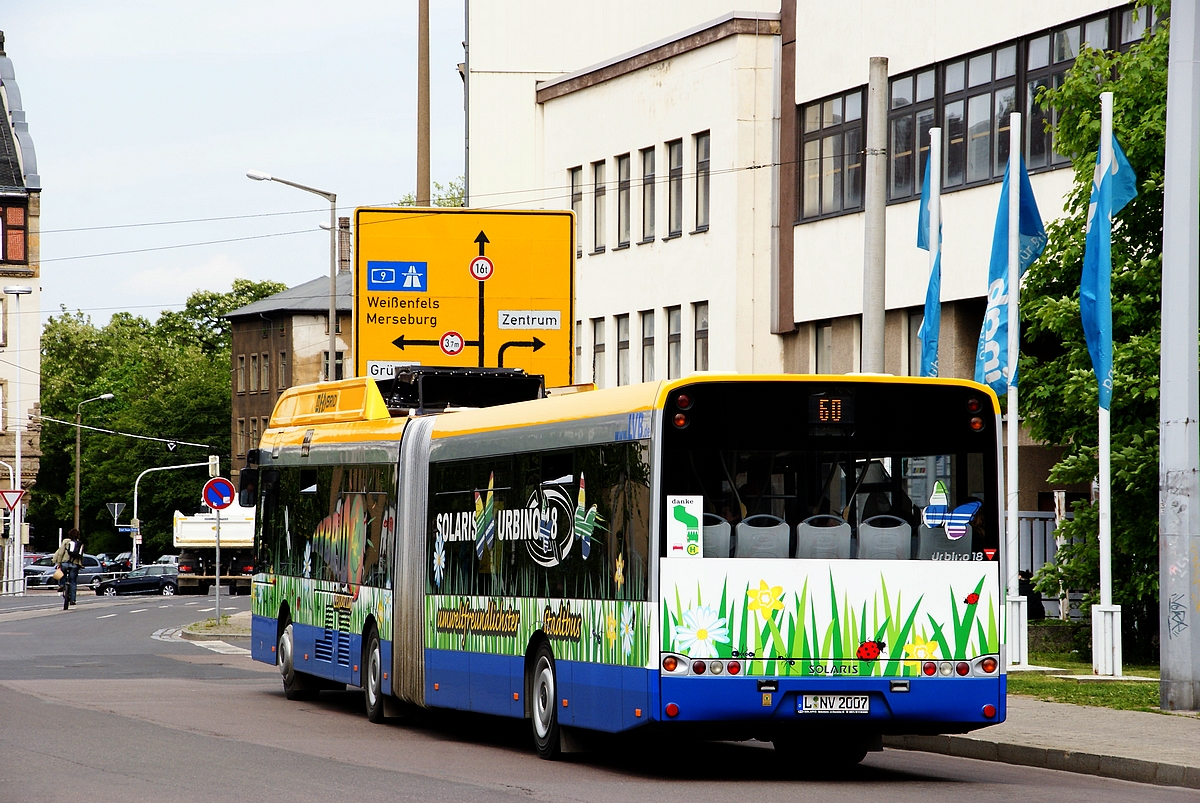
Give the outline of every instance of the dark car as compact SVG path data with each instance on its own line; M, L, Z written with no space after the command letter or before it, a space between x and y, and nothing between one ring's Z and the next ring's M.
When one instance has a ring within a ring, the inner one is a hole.
M52 577L56 565L53 561L52 556L45 556L24 567L23 571L26 581L27 587L34 587L57 586L58 582ZM92 555L85 554L82 559L83 564L77 577L77 587L90 586L94 589L100 582L99 576L104 570L99 561Z
M129 571L132 567L132 552L123 552L116 555L108 564L108 571Z
M178 589L177 572L174 566L164 565L147 565L131 571L120 577L102 581L95 587L96 595L113 596L131 594L160 594L164 596L173 596Z

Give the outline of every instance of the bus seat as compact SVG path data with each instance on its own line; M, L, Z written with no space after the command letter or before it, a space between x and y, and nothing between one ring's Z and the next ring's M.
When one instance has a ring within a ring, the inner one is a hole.
M910 525L902 519L891 515L883 514L866 519L859 527L859 538L858 559L907 560L911 558L912 548L912 530Z
M849 559L851 555L851 526L838 516L825 514L809 517L797 525L797 558L814 559Z
M790 528L785 521L773 515L759 514L747 518L738 523L736 529L737 542L735 549L735 558L787 558L789 554Z
M730 558L731 544L731 526L729 522L715 514L705 513L703 517L703 558Z
M935 560L934 555L945 556L948 552L951 557L971 554L972 533L971 528L968 524L964 536L956 540L949 540L943 527L931 528L922 523L919 527L919 560Z

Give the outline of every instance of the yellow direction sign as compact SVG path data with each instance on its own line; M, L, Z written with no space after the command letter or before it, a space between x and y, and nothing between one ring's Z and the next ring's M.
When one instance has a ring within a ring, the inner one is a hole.
M547 387L570 385L573 373L573 313L574 223L569 211L478 211L463 209L360 208L356 210L356 265L354 291L354 347L356 374L384 380L404 365L521 368L531 374L544 374Z

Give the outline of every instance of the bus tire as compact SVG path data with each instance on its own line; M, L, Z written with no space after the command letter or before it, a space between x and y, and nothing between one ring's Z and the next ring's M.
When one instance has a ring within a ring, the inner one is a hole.
M555 667L553 653L549 644L544 641L538 646L534 656L532 673L528 683L532 727L535 745L539 756L543 759L554 760L560 756L560 729L557 711L557 688Z
M382 664L380 642L375 628L370 628L364 667L363 689L367 717L370 722L381 723L385 719L382 686Z
M283 685L286 699L291 700L306 700L313 699L317 693L309 684L304 674L295 670L294 665L294 648L293 625L289 622L284 628L280 636L277 648L277 656L278 664L283 681Z

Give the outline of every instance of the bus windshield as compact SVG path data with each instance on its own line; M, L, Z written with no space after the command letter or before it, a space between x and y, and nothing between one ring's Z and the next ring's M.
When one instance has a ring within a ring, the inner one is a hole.
M962 388L896 386L890 396L879 388L819 387L793 382L755 388L752 397L776 409L806 410L810 396L841 399L840 420L831 422L828 415L777 417L766 412L757 418L738 416L713 422L710 411L728 411L728 386L701 386L683 391L683 420L670 414L681 402L669 402L663 460L664 493L669 497L681 497L704 512L700 529L703 557L725 557L926 560L994 560L998 545L994 422L984 422L990 436L959 425L953 410L968 412ZM671 546L664 539L661 555L670 556Z

